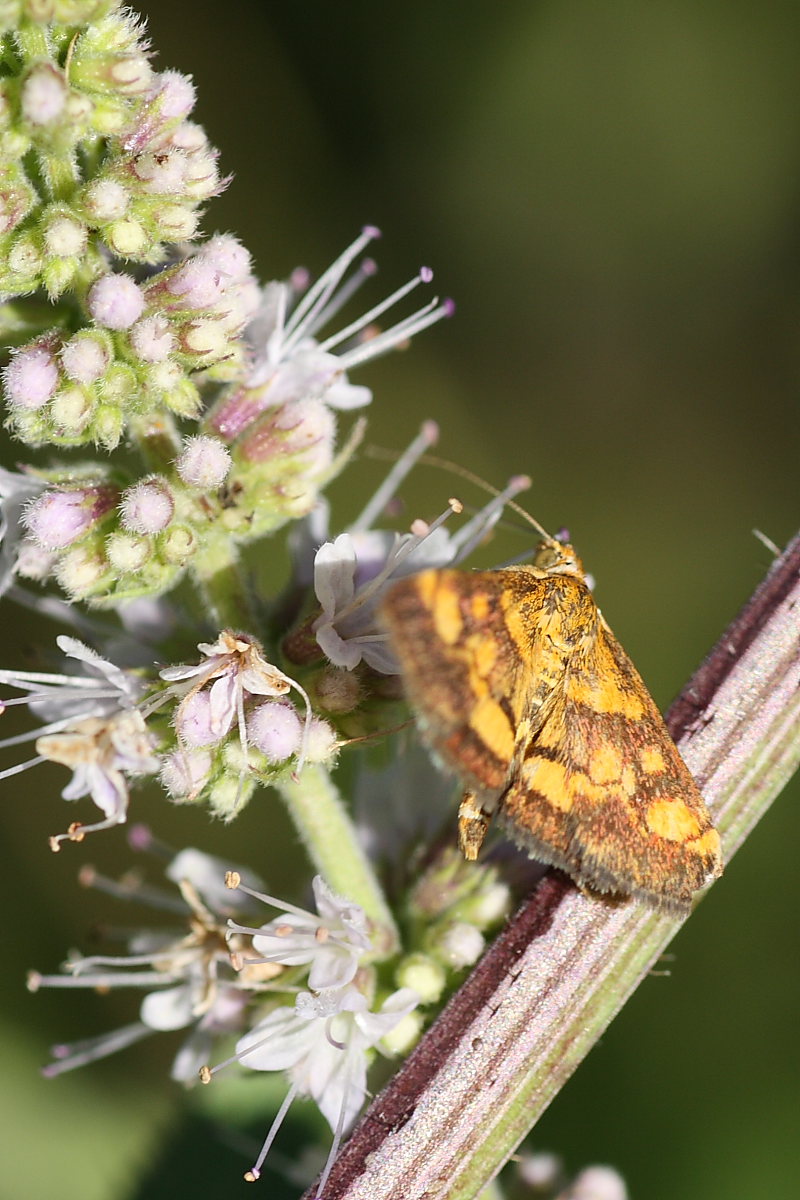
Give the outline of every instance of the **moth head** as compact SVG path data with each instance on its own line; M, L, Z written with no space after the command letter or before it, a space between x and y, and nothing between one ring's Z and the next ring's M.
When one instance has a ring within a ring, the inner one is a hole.
M584 568L572 545L567 541L548 537L540 542L535 552L532 565L537 568L551 574L560 574L573 576L583 580L585 576Z

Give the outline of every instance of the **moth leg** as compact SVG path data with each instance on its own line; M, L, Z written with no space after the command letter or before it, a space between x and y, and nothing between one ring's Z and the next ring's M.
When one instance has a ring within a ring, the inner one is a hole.
M465 791L459 808L458 819L459 847L467 861L476 860L488 830L494 805L490 808L483 807L473 791Z

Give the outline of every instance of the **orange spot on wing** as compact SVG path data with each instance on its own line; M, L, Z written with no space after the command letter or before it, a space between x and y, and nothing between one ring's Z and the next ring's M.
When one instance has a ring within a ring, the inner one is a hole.
M665 799L654 801L648 806L645 817L647 826L654 835L676 842L685 842L697 837L701 828L698 818L689 806L681 799Z

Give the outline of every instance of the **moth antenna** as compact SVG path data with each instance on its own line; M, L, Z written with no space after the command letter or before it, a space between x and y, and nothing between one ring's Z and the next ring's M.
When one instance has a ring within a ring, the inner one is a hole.
M776 558L780 557L782 551L771 538L762 531L756 528L751 531L756 539L770 551Z
M502 490L497 488L467 468L439 456L423 453L417 460L418 464L431 466L446 470L464 479L492 496L499 496ZM560 539L555 538L530 514L513 500L508 499L504 506L519 515L546 540L552 542ZM365 455L372 458L388 460L397 459L395 453L380 447L370 445L364 447ZM524 490L532 485L529 476L516 476L522 485L520 490Z

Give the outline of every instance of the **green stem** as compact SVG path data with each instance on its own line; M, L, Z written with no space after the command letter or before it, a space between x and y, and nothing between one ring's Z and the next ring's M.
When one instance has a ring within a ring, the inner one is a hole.
M180 452L181 444L174 420L170 414L159 413L132 417L129 424L129 436L135 441L145 463L150 470L162 472L173 468L174 461Z
M275 785L282 796L292 819L314 866L333 890L361 906L375 928L377 935L373 941L378 958L387 958L399 947L399 937L390 909L367 856L359 843L354 825L340 796L327 771L318 765L306 765L296 780Z
M549 871L358 1126L329 1176L328 1186L339 1200L393 1200L401 1196L425 1196L432 1200L472 1200L501 1167L669 944L682 922L633 902L613 906L583 894L561 873ZM800 535L791 544L671 709L666 721L718 824L728 862L800 763Z
M204 533L202 546L194 555L191 565L193 579L207 606L208 615L219 629L227 628L243 632L251 632L257 628L255 615L251 605L237 548L229 534L223 531L210 529Z

